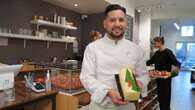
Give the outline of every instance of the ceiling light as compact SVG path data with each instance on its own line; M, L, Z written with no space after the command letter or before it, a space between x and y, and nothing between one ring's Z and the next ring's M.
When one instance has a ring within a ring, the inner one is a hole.
M174 27L175 26L177 30L180 30L180 26L176 23L174 23Z
M78 7L78 4L74 4L75 7Z
M139 9L136 11L139 13L141 13L141 10Z

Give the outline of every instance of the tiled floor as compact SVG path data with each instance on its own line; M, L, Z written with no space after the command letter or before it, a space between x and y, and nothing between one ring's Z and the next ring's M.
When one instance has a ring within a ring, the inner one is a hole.
M193 86L195 89L195 83L194 85L190 83L190 77L191 73L189 72L181 72L180 75L174 78L173 77L172 88L172 101L171 106L172 104L172 110L195 110L195 90L192 90Z

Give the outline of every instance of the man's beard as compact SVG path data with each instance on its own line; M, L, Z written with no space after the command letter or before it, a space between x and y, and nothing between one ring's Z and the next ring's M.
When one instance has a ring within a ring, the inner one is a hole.
M121 30L121 33L118 35L114 34L114 32L112 31L107 33L111 36L109 37L111 37L116 40L119 40L123 38L125 32Z

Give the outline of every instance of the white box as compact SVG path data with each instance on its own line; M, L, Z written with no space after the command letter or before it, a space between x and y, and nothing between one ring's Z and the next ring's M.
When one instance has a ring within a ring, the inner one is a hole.
M14 76L17 76L18 72L19 74L20 68L24 65L9 65L11 66L7 65L2 65L4 66L0 66L0 90L4 90L6 89L13 88L14 86Z

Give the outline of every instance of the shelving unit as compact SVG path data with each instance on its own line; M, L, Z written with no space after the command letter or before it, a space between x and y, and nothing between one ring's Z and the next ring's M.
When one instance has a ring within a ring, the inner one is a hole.
M37 29L38 31L39 27L39 26L43 25L48 26L60 28L68 30L77 30L77 27L72 26L68 25L59 24L48 21L40 20L35 20L31 21L32 24L36 24L38 26Z
M32 24L38 25L37 26L37 31L39 31L39 27L43 25L46 26L58 28L60 28L64 30L64 35L65 35L67 30L77 30L77 27L69 25L59 24L48 21L42 20L33 20L29 22ZM52 41L59 41L56 39L52 39ZM47 48L49 48L49 41L47 44ZM64 43L71 43L66 41L64 41L66 42ZM66 48L67 48L67 44L66 44Z
M67 39L54 38L50 38L46 36L44 37L37 36L27 35L22 34L6 33L0 33L0 39L1 37L6 38L10 38L23 39L24 41L24 48L26 48L26 40L31 40L42 41L46 41L47 43L47 48L49 48L49 43L52 42L57 42L66 43L66 49L67 47L67 43L74 43L75 41L75 40L67 38ZM53 23L48 21L41 20L37 20L35 21L31 21L32 24L36 24L37 26L37 31L39 28L39 26L43 25L47 26L60 28L64 29L64 34L66 30L77 30L77 27L72 26L68 25L65 25Z
M148 91L148 95L149 94L156 90L157 89L156 85L155 87Z
M155 95L155 96L143 105L140 109L141 110L145 110L145 108L149 105L155 100L157 99L157 95Z
M151 79L148 85L148 93L147 91L148 96L143 99L143 101L136 103L136 110L157 110L159 106L158 100L157 91L156 79L151 78ZM147 71L154 70L154 66L147 66Z
M2 37L7 38L5 37L10 38L23 39L24 41L24 48L26 48L26 40L33 40L42 41L46 41L47 43L47 48L49 48L49 42L56 42L67 43L71 43L75 42L75 40L65 39L53 38L45 37L33 36L20 34L16 34L4 33L0 33L0 37Z
M0 33L0 37L14 38L28 40L35 40L42 41L57 42L72 43L75 41L73 39L72 41L70 40L56 38L43 37L35 36L26 35L20 34L16 34L4 33Z
M151 86L153 87L149 89L148 92L148 97L147 95L146 100L142 101L143 102L138 103L136 108L138 109L136 110L156 110L157 109L159 105L157 100L158 98L157 93L156 95L157 87L156 85L151 85L155 83L155 79L152 79L149 84L149 86ZM155 106L152 105L155 104ZM151 109L148 109L149 108Z
M158 108L159 104L158 102L152 109L152 110L156 110Z

